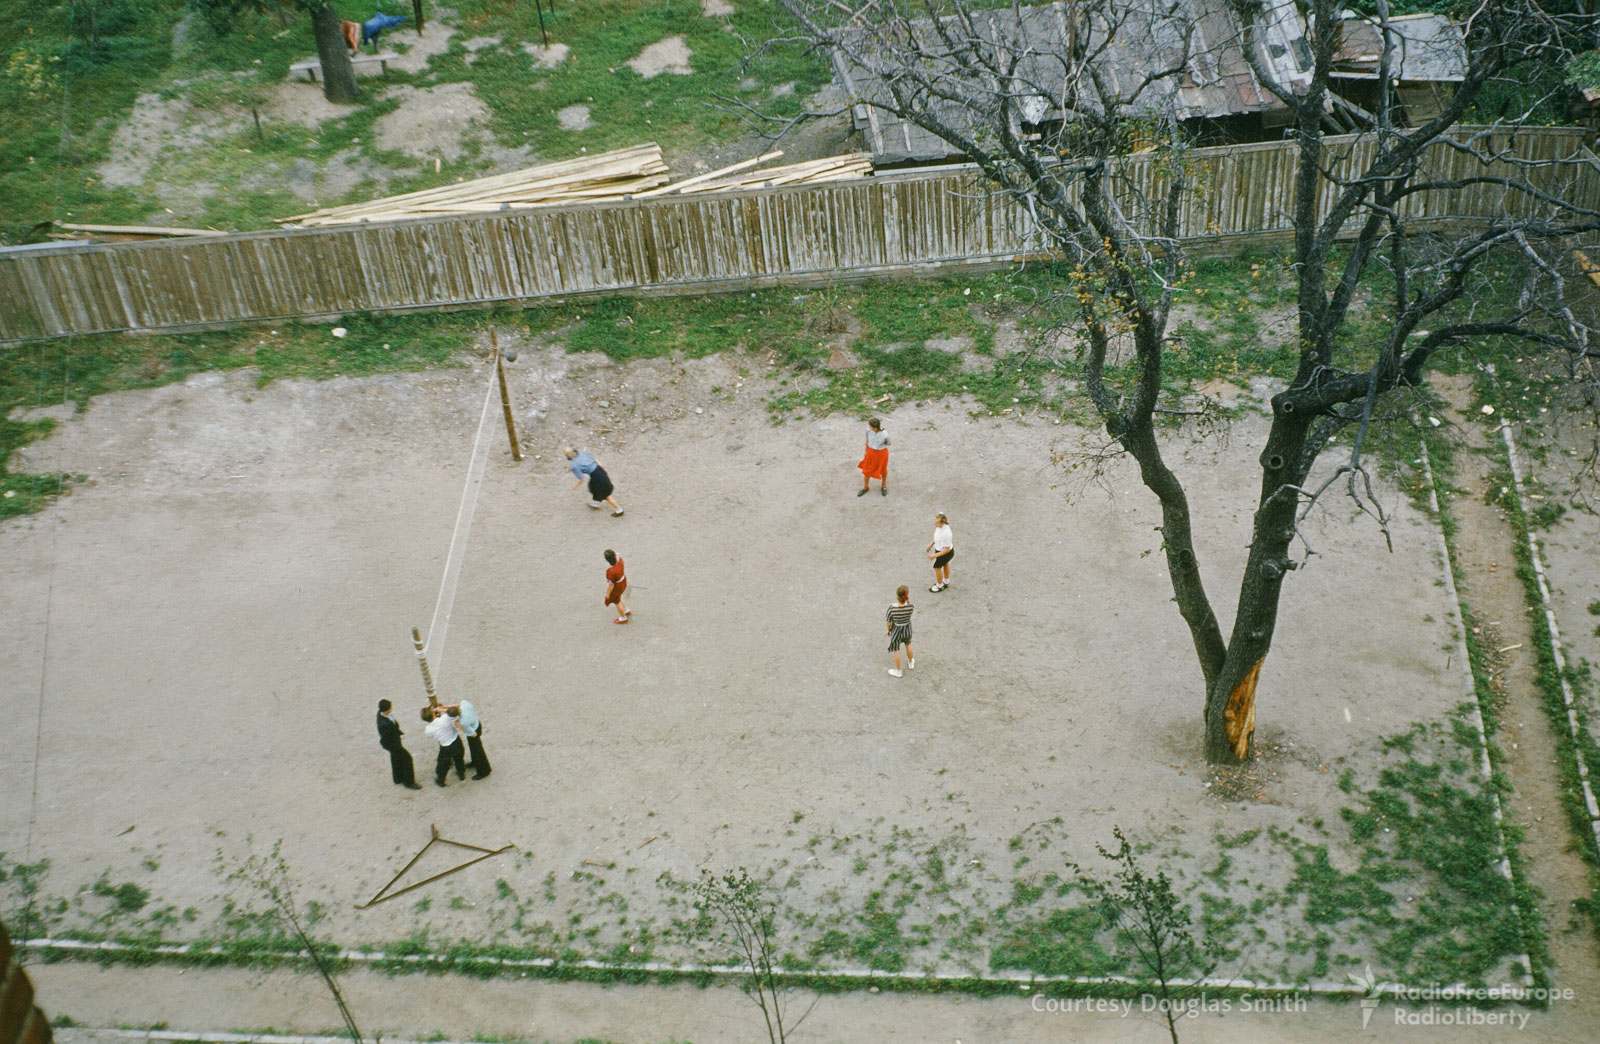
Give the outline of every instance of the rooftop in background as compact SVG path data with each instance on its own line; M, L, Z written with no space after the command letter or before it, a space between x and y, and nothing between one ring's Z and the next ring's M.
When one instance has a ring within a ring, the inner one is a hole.
M1388 27L1395 40L1396 78L1402 81L1423 82L1458 82L1464 78L1467 65L1464 40L1460 27L1442 15L1426 13L1390 18ZM1378 24L1367 19L1349 18L1343 22L1341 46L1335 57L1334 77L1357 78L1376 78L1383 41Z
M935 69L942 63L956 69L950 55L974 40L1014 65L1010 90L1018 100L1024 134L1041 124L1063 120L1073 62L1063 57L1104 48L1095 68L1116 95L1155 110L1173 109L1180 121L1220 121L1255 117L1260 139L1288 122L1288 110L1257 78L1245 56L1241 22L1226 0L1173 0L1179 20L1174 20L1165 0L1130 0L1121 11L1126 20L1113 30L1099 12L1087 13L1068 1L1033 7L970 11L972 32L935 33L932 19L909 22L909 29ZM879 106L895 104L886 78L906 53L907 45L862 29L844 29L830 54L837 82L851 101L855 127L864 133L876 166L944 161L960 155L960 150L926 129ZM1420 15L1390 20L1403 39L1399 48L1403 81L1459 80L1466 65L1460 30L1440 15ZM1259 62L1277 82L1295 90L1308 85L1312 61L1302 17L1292 0L1266 0L1267 16L1260 27ZM1348 80L1369 80L1376 74L1379 33L1370 23L1353 18L1346 23L1341 75ZM979 140L992 135L983 121L949 100L928 100L924 108L952 127ZM1183 74L1143 84L1145 72L1182 62ZM1186 62L1180 25L1192 24ZM1080 107L1094 103L1086 89L1079 96Z

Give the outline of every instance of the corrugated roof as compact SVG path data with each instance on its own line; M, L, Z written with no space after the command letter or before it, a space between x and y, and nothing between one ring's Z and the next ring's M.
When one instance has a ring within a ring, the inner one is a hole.
M1087 14L1069 1L1027 8L970 11L970 29L951 18L941 19L942 34L930 19L905 23L910 40L894 40L869 30L846 32L831 53L838 82L855 106L855 125L865 133L876 163L939 160L959 153L939 136L866 101L894 104L892 88L883 75L892 75L913 49L927 58L924 66L948 77L957 71L956 51L975 44L1013 64L1006 88L1029 122L1064 119L1069 97L1084 106L1094 105L1093 89L1074 90L1068 77L1081 75L1072 56L1100 52L1094 71L1127 103L1153 111L1175 109L1178 119L1215 118L1282 109L1282 103L1258 83L1243 54L1239 22L1224 0L1128 0L1117 12L1127 20L1112 34L1099 12ZM1270 0L1260 29L1262 61L1275 79L1292 89L1308 84L1311 62L1293 0ZM981 140L994 135L984 122L999 112L998 98L986 113L979 89L979 113L946 99L917 99L922 110ZM1141 87L1147 72L1182 62L1186 46L1179 26L1192 26L1184 73Z
M1463 80L1467 69L1467 56L1464 38L1459 27L1445 16L1436 14L1419 14L1391 18L1388 23L1395 51L1395 77L1400 80L1422 82L1451 82ZM1381 27L1374 21L1352 18L1343 21L1340 47L1335 57L1335 76L1377 77L1382 45Z

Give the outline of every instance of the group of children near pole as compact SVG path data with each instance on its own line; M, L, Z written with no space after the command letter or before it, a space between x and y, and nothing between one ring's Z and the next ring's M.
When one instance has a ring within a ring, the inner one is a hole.
M481 727L470 702L462 701L458 706L440 705L445 714L437 714L433 705L422 709L423 720L429 723L428 734L442 744L435 781L443 787L452 763L460 779L464 777L461 736L471 748L476 780L488 776L490 767L481 745ZM598 509L609 504L613 518L625 514L615 498L613 483L594 457L565 445L563 451L575 480L574 490L588 483L589 507ZM912 606L906 584L896 590L896 601L886 610L885 623L893 665L887 672L896 678L903 677L900 649L905 649L905 669L915 669L912 645ZM381 745L391 753L393 781L416 790L411 757L402 744L400 730L389 700L379 702L378 729ZM880 496L887 496L888 438L878 417L869 419L864 456L858 466L864 481L856 496L867 495L872 478L879 481ZM933 565L934 581L928 591L943 592L950 584L950 562L954 556L953 534L947 517L942 511L934 516L935 532L924 552ZM615 606L614 624L627 624L632 617L623 597L628 585L623 559L611 548L602 553L607 565L605 603L608 613ZM457 735L434 729L454 728Z
M899 649L903 646L906 652L906 669L914 669L911 617L914 611L907 586L901 585L896 592L896 601L886 612L885 623L893 665L887 673L897 678L903 676ZM605 471L591 455L566 446L562 449L576 480L573 489L579 488L587 477L589 485L589 507L600 508L603 501L611 506L613 517L624 514L613 495L614 487ZM890 439L883 430L881 418L869 419L864 454L857 468L862 472L863 484L856 496L865 496L870 490L871 479L878 479L880 495L888 495L887 476ZM942 512L935 515L933 538L925 549L926 556L933 564L934 582L928 591L935 593L944 591L950 583L950 563L954 556L953 534L947 516ZM615 605L614 624L626 624L632 619L623 597L627 584L624 561L610 548L604 552L606 586L604 604L608 611Z

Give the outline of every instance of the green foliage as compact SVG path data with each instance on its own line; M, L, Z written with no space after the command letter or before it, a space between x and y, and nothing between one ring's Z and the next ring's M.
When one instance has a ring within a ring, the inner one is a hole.
M1114 851L1097 844L1098 852L1116 867L1107 879L1089 872L1075 864L1069 864L1079 886L1095 903L1106 924L1112 927L1119 948L1138 975L1158 984L1164 995L1171 985L1186 977L1204 975L1214 963L1207 945L1194 932L1190 906L1178 896L1165 869L1152 874L1141 865L1137 851L1117 826L1112 833L1118 844Z
M1560 521L1566 513L1566 506L1561 503L1539 503L1528 515L1528 522L1529 528L1538 530L1549 529Z
M1530 520L1510 479L1510 465L1497 441L1496 450L1506 489L1502 501L1516 536L1512 547L1518 563L1517 576L1522 583L1529 613L1538 663L1537 685L1556 745L1562 788L1562 803L1579 852L1590 867L1591 894L1578 904L1589 916L1591 929L1600 937L1600 852L1594 848L1587 811L1582 796L1581 763L1591 768L1600 764L1600 753L1586 700L1576 700L1569 711L1562 685L1563 677L1555 661L1554 641L1542 608L1543 598L1529 546ZM1525 376L1528 367L1516 365L1520 358L1500 372L1507 374L1512 388L1520 384L1526 389L1537 388L1537 379ZM1490 386L1481 389L1488 401L1504 412L1507 406L1502 389ZM1568 666L1567 683L1580 688L1584 683L1584 676ZM1569 712L1578 718L1578 736L1574 737L1568 723ZM1590 614L1600 615L1600 599L1588 605ZM1474 663L1475 672L1481 671L1481 664Z
M903 895L890 899L881 891L874 891L868 896L863 908L855 917L858 933L851 934L839 929L830 929L809 948L811 957L842 957L853 965L877 971L900 971L905 968L907 941L901 929L901 921L905 915L908 897Z
M1477 775L1472 748L1478 743L1476 731L1459 718L1463 728L1418 725L1385 748L1406 758L1382 766L1375 787L1355 790L1356 802L1341 813L1360 852L1359 866L1347 870L1335 865L1328 845L1308 843L1275 829L1271 836L1293 859L1294 876L1286 896L1299 899L1306 924L1323 928L1306 941L1328 965L1336 937L1358 923L1373 937L1387 972L1407 982L1483 982L1499 970L1507 955L1539 950L1539 933L1529 895L1501 872L1501 829L1495 817L1495 790Z
M990 955L990 965L997 970L1023 970L1046 976L1099 976L1125 972L1125 963L1108 953L1099 939L1106 924L1100 911L1082 907L1053 910L1040 917L1009 919L1006 924L1006 933L995 943Z
M298 18L304 13L331 5L335 0L185 0L185 7L200 17L209 31L216 37L225 37L241 22L248 24L255 18L270 14L281 24L292 18ZM383 0L372 0L371 8L383 12L389 5Z
M1246 253L1236 257L1204 257L1195 262L1186 275L1174 317L1177 337L1162 364L1167 381L1181 384L1223 379L1241 382L1252 376L1292 376L1298 359L1289 318L1295 291L1292 267L1284 256L1273 254ZM1262 320L1270 320L1277 318L1265 329Z
M322 163L346 148L397 173L383 193L430 187L480 173L490 160L472 141L461 158L435 168L380 149L362 126L383 112L375 90L363 106L310 132L296 124L265 122L257 136L249 111L315 47L307 11L326 0L96 0L96 4L0 4L0 39L15 42L0 60L0 103L12 117L0 131L0 188L9 204L0 222L0 242L23 241L46 219L148 224L151 214L172 206L172 223L232 228L270 227L271 219L308 208L288 193L284 170L299 159ZM490 110L490 128L505 146L529 146L540 159L554 160L652 140L685 152L742 138L748 129L729 104L706 104L711 92L742 100L791 116L831 75L821 56L782 46L750 59L745 42L783 35L779 4L742 4L728 22L705 18L696 6L629 0L562 5L545 16L554 41L572 46L570 55L554 69L540 68L522 48L542 43L533 5L495 0L463 0L452 20L463 32L420 75L390 69L385 84L469 82ZM112 136L142 92L189 100L197 109L224 113L242 129L235 135L210 136L203 150L158 150L154 167L140 185L108 189L95 168L107 157ZM692 52L693 76L666 74L644 79L626 64L647 45L680 34ZM554 112L573 103L589 106L596 126L577 132L559 129ZM348 0L337 7L347 17L365 18L375 9L411 15L405 0L380 0L353 10ZM499 35L503 43L470 56L461 42L473 35ZM324 205L380 195L372 184L359 184ZM174 26L192 14L182 45L174 52ZM404 52L416 37L385 37L385 46ZM775 98L771 88L793 84Z
M8 42L8 52L0 65L0 110L8 114L0 129L0 196L8 201L0 220L0 243L27 239L31 225L47 219L57 219L122 198L122 192L104 190L94 169L118 123L140 91L156 84L171 55L171 29L178 13L178 0L120 0L98 3L92 24L83 5L0 4L0 39Z
M1578 55L1567 64L1563 79L1567 85L1580 89L1600 88L1600 50L1591 50Z
M150 893L145 889L131 882L115 886L111 885L107 876L103 874L91 887L94 894L112 899L117 908L126 913L134 913L142 910L149 901Z
M1396 17L1419 13L1448 13L1459 4L1454 0L1393 0L1388 5L1389 17ZM1347 6L1351 10L1361 15L1375 18L1378 13L1376 0L1350 0Z
M778 1044L785 1039L785 1013L788 1001L780 990L777 974L776 910L762 883L751 877L743 867L717 876L705 870L695 896L695 907L706 934L732 952L748 973L741 982L741 989L760 1007L771 1042Z

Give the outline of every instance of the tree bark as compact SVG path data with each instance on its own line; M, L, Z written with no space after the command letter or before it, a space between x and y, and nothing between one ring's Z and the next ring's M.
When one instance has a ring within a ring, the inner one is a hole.
M324 95L329 102L350 103L359 99L360 92L341 30L339 14L330 6L312 8L311 17L324 85Z
M1283 579L1295 566L1288 552L1294 537L1300 493L1308 468L1304 448L1314 416L1302 408L1294 389L1308 386L1307 379L1297 378L1290 390L1273 397L1274 420L1259 461L1263 473L1246 566L1241 579L1234 623L1222 669L1207 685L1204 755L1211 762L1236 763L1249 758L1253 744L1255 690L1261 668L1273 641Z
M1148 419L1120 437L1121 443L1138 464L1143 483L1157 495L1162 511L1162 541L1175 601L1189 629L1206 687L1209 692L1226 665L1226 651L1218 622L1204 589L1193 544L1190 511L1184 487L1162 459L1152 425Z

